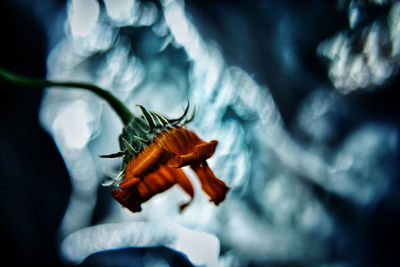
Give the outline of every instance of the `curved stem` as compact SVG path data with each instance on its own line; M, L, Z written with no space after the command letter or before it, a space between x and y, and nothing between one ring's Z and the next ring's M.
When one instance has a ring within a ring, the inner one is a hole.
M34 87L38 88L55 86L62 87L69 87L85 89L94 93L109 103L114 110L118 115L122 121L125 126L132 121L136 116L117 98L109 92L101 88L91 84L76 82L52 81L40 79L36 79L20 76L4 70L0 68L0 77L9 82L14 84L19 85L30 87Z

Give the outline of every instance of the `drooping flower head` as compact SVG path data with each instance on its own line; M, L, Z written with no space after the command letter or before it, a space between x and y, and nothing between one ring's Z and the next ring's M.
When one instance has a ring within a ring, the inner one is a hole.
M206 160L214 154L218 141L204 142L192 131L182 126L192 120L194 116L187 120L183 121L189 109L189 103L179 119L169 120L154 112L150 112L140 105L143 116L136 119L133 124L125 127L120 139L120 144L122 151L105 157L123 156L123 161L120 179L115 180L114 184L119 184L119 189L112 190L112 196L123 206L134 212L141 211L141 204L155 195L164 191L177 184L193 199L194 193L193 186L181 167L190 166L197 176L204 191L216 205L223 201L229 189L224 182L217 178L209 167ZM189 205L190 201L181 205L180 211Z

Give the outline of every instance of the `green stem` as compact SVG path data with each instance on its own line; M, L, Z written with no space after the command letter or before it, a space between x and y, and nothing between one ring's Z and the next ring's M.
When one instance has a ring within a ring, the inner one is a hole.
M109 92L101 88L91 84L76 82L51 81L47 80L29 78L17 75L10 72L4 70L0 68L0 78L14 84L23 86L40 88L56 86L61 87L69 87L85 89L90 91L96 94L103 99L108 102L118 115L122 121L125 126L134 120L135 116L119 99L114 96Z

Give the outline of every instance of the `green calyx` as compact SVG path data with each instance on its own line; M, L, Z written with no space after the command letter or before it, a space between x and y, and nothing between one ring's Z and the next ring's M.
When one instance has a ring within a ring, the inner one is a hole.
M121 152L116 153L109 155L104 155L103 157L119 156L124 158L123 159L121 170L125 170L127 163L147 146L151 143L154 137L158 134L173 127L183 126L193 120L194 116L194 111L190 118L185 120L187 114L189 109L189 101L183 113L183 115L176 119L169 119L153 111L148 111L145 107L138 105L142 112L142 116L134 118L129 124L125 125L119 138L119 141Z

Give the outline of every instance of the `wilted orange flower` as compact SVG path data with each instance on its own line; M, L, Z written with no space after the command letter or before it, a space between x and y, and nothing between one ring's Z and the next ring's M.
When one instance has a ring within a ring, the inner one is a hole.
M139 117L135 116L122 102L108 91L91 84L76 82L54 81L33 79L17 75L4 70L0 68L0 78L15 84L31 87L54 87L79 88L90 91L102 98L114 109L124 125L119 139L121 151L112 154L99 156L105 158L123 157L120 174L110 182L103 185L116 185L124 175L124 180L119 183L119 189L112 190L112 197L133 212L141 211L141 203L177 184L193 199L194 193L193 186L185 174L180 168L186 166L190 166L196 174L204 191L216 205L223 201L229 189L223 181L219 180L208 166L206 160L214 154L218 141L204 142L192 131L181 126L194 119L194 111L190 119L186 118L189 107L189 101L181 117L174 119L168 119L153 111L148 111L145 107L138 105L142 111L143 115ZM181 205L181 210L185 208L190 202ZM142 144L146 144L144 150Z
M223 201L227 192L229 189L224 182L217 178L207 164L206 160L212 156L219 141L214 140L210 142L206 142L200 139L194 132L183 127L174 127L157 134L152 143L126 164L125 180L119 184L120 189L113 189L112 195L119 203L133 212L141 211L141 204L155 195L164 191L177 184L193 199L194 193L193 186L185 174L180 168L186 166L190 166L198 176L201 186L204 191L216 205ZM180 209L183 210L190 202L181 205Z

